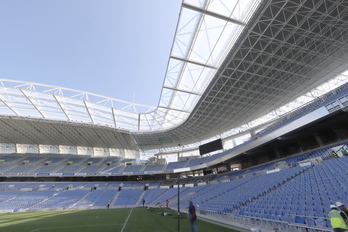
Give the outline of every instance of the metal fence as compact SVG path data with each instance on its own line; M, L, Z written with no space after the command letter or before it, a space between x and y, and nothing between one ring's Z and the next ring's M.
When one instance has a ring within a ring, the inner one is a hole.
M329 218L308 216L294 215L287 215L287 221L274 220L270 219L240 215L237 215L229 213L218 213L214 211L202 210L197 210L198 216L204 218L219 222L230 225L246 229L252 231L273 232L277 231L296 232L331 232L332 230L329 223ZM184 212L188 209L182 209Z

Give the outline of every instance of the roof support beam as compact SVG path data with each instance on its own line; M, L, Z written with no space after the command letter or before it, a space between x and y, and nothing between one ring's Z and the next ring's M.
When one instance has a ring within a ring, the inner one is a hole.
M65 115L68 121L69 120L70 122L70 117L69 116L60 102L57 98L55 94L52 94L52 95L56 101L56 102L62 111Z
M42 117L45 118L45 116L38 107L34 102L33 104L33 102L30 98L24 91L25 90L21 89L20 90L22 93L30 103L38 112L40 114L41 114Z
M186 59L175 56L170 56L170 58L174 59L188 63L194 64L200 66L201 66L213 69L217 69L217 67L208 65L206 64L201 63Z
M87 104L85 100L83 100L83 102L85 106L88 116L89 114L89 118L90 118L92 123L94 123L94 121L91 113Z
M12 107L4 100L0 97L0 102L1 102L6 106L17 116L19 116L19 114L12 108L14 107Z
M186 3L182 3L182 7L207 15L223 20L231 23L236 24L243 26L246 24L238 20L230 18L220 14L206 10L207 9L200 8Z
M187 113L191 113L191 111L187 111L185 110L179 109L168 107L162 106L158 106L158 108L165 109L170 111L174 111Z
M174 88L166 86L163 86L163 88L179 92L181 92L194 95L201 96L201 94L197 93L184 90L178 89L179 88Z

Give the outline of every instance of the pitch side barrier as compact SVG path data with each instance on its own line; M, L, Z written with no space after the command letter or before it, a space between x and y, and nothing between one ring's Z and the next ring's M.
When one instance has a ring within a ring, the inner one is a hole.
M328 227L329 218L308 216L294 215L287 215L287 220L285 221L263 218L239 215L228 213L219 213L215 211L203 210L197 210L198 216L204 218L219 222L233 226L247 229L252 230L266 232L284 231L291 232L331 232L332 228Z

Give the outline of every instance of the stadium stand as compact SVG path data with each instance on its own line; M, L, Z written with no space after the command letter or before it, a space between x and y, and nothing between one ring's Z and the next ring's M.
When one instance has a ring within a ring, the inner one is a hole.
M315 159L326 154L332 147L305 153L271 162L244 170L221 175L214 179L208 184L180 188L180 205L186 206L190 200L194 201L200 213L221 215L265 221L274 226L276 221L281 226L293 224L319 228L329 228L330 224L327 218L327 204L339 201L344 201L348 192L348 188L345 182L346 170L348 163L348 157L333 158L327 155L320 162L302 166L298 165L305 159ZM178 204L178 190L175 184L161 184L160 182L72 182L58 183L54 182L38 183L26 183L10 182L0 184L0 210L4 212L10 212L45 209L60 209L105 208L109 202L113 202L112 207L141 206L141 200L144 199L147 206L164 206L166 200L170 200L170 207L176 208ZM169 188L162 188L167 185Z
M99 173L99 169L100 170L104 167L97 165L91 165L84 167L85 168L79 170L79 173Z
M45 208L52 209L67 209L72 206L76 203L90 191L88 190L81 190L77 189L79 190L70 190L72 191L66 190L62 190L54 194L50 197L40 202L39 203L29 207L27 208L34 209L41 209Z
M149 164L147 165L146 165L144 169L144 173L149 172L158 172L162 171L165 165L166 164Z
M126 190L122 190L118 196L114 204L112 205L117 206L131 206L135 205L143 191L142 189L124 189Z
M167 167L165 169L166 171L169 170L177 169L185 167L186 165L189 161L187 160L182 160L184 161L172 162L168 163Z
M206 162L209 158L207 155L206 157L202 157L197 159L190 159L188 163L187 163L185 167L188 167L200 165Z
M145 165L129 165L125 166L123 170L121 171L126 173L129 172L133 172L131 173L136 172L140 172L141 170L144 166Z

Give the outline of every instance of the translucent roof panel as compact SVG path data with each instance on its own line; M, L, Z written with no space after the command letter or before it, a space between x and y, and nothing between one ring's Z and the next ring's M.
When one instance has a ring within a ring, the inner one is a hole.
M174 109L185 112L190 112L205 90L208 84L214 76L218 67L227 55L226 51L230 49L234 44L245 26L247 21L253 13L260 1L195 1L189 0L183 2L182 8L174 41L160 100L159 108ZM181 114L182 120L185 120L189 114ZM167 129L170 124L163 124L161 129ZM166 114L165 117L171 117L172 114Z

